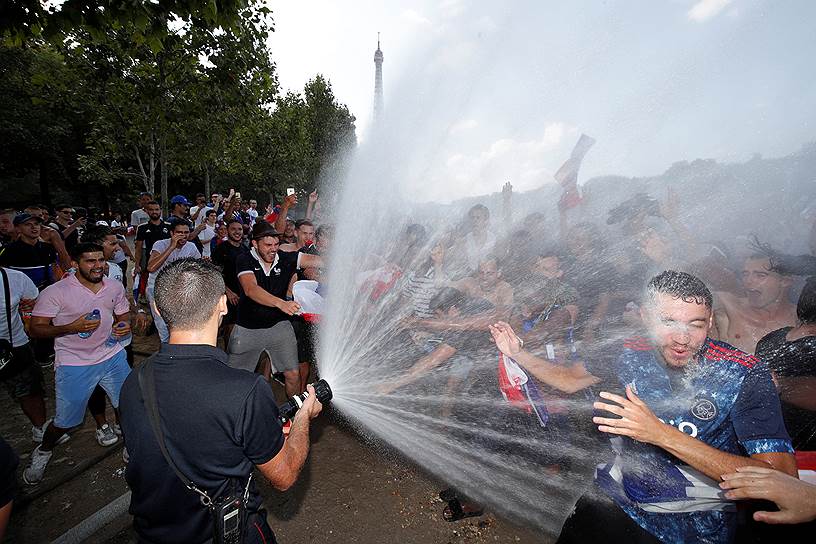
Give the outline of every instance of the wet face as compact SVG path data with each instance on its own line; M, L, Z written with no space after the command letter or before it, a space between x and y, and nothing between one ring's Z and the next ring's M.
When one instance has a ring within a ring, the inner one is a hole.
M704 344L712 323L712 310L703 303L687 302L664 293L657 293L655 301L642 307L641 314L645 325L656 348L668 366L678 368L686 366L700 351Z
M766 258L751 259L745 261L742 272L742 282L746 292L749 306L756 309L761 309L784 299L791 280L770 270L770 261Z
M487 230L489 223L489 212L483 209L478 209L469 211L468 217L473 231L481 233Z
M299 229L296 229L298 242L301 245L306 245L306 243L314 240L315 231L315 227L312 225L307 225L303 224Z
M271 236L265 236L267 237L252 241L253 246L263 261L270 264L273 263L279 246L279 238Z
M568 236L567 244L571 252L576 255L581 255L592 249L592 233L587 229L578 227L571 230Z
M227 235L230 240L236 243L241 243L243 236L243 227L241 223L235 222L229 225L227 229Z
M491 290L496 284L500 276L500 272L498 270L497 264L495 260L489 260L479 264L478 271L478 278L480 286L483 290Z
M560 259L556 256L545 256L543 257L538 257L535 262L534 267L534 271L543 276L549 279L556 279L563 276L563 272L560 267Z
M153 221L157 221L161 216L161 210L159 204L152 204L147 206L146 211L149 217Z
M81 255L79 261L72 261L72 266L74 266L83 279L91 283L97 283L101 282L104 276L104 269L106 260L103 252L86 252Z
M115 235L111 234L104 237L101 244L103 249L103 253L105 260L109 261L119 246L118 241Z
M40 237L41 229L41 224L39 219L32 218L16 226L21 237L26 240L31 241L35 240Z

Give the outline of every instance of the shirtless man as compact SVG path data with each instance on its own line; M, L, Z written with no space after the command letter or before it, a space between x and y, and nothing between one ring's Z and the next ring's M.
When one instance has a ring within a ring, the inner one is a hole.
M787 293L792 279L771 270L770 259L761 255L753 255L745 261L741 274L746 296L741 297L732 293L720 292L715 293L715 327L720 339L748 353L753 354L758 341L770 332L786 326L796 325L796 307L787 300Z

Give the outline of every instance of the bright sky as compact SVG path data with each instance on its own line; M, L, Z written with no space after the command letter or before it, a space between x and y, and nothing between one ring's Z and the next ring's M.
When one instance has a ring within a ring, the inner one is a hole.
M816 139L816 94L813 90L812 54L816 49L816 2L760 0L513 1L509 2L449 0L429 1L380 0L344 3L325 0L271 1L276 30L270 40L283 89L298 89L318 72L330 78L338 100L347 104L357 119L358 137L369 142L374 80L373 56L378 31L382 33L386 126L382 139L389 144L411 191L419 191L427 199L443 200L495 191L508 179L521 191L549 183L582 131L598 141L587 157L581 179L602 174L636 176L660 174L675 161L705 158L739 162L758 152L767 157L785 155Z

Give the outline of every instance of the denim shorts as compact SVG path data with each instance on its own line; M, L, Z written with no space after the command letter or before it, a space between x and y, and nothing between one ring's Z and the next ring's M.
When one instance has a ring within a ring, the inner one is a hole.
M65 429L79 425L83 420L89 398L97 385L101 386L107 394L114 408L118 407L121 388L131 369L127 363L126 352L122 349L110 358L94 365L80 366L59 365L56 369L55 383L56 397L56 412L53 425Z

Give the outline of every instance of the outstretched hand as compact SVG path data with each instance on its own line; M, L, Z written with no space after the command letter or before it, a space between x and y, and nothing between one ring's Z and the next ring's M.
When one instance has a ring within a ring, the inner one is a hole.
M627 436L638 441L659 446L664 441L665 435L669 427L658 419L651 410L634 392L631 386L626 385L626 398L609 392L601 392L600 397L617 404L596 402L592 405L596 409L606 411L621 417L617 418L593 417L593 422L598 425L599 431L611 434Z
M754 520L772 524L791 524L808 522L816 519L816 485L809 484L780 471L763 467L748 466L737 468L735 473L722 475L721 488L728 490L724 495L730 499L760 499L775 502L779 510L775 512L758 511L753 514Z

